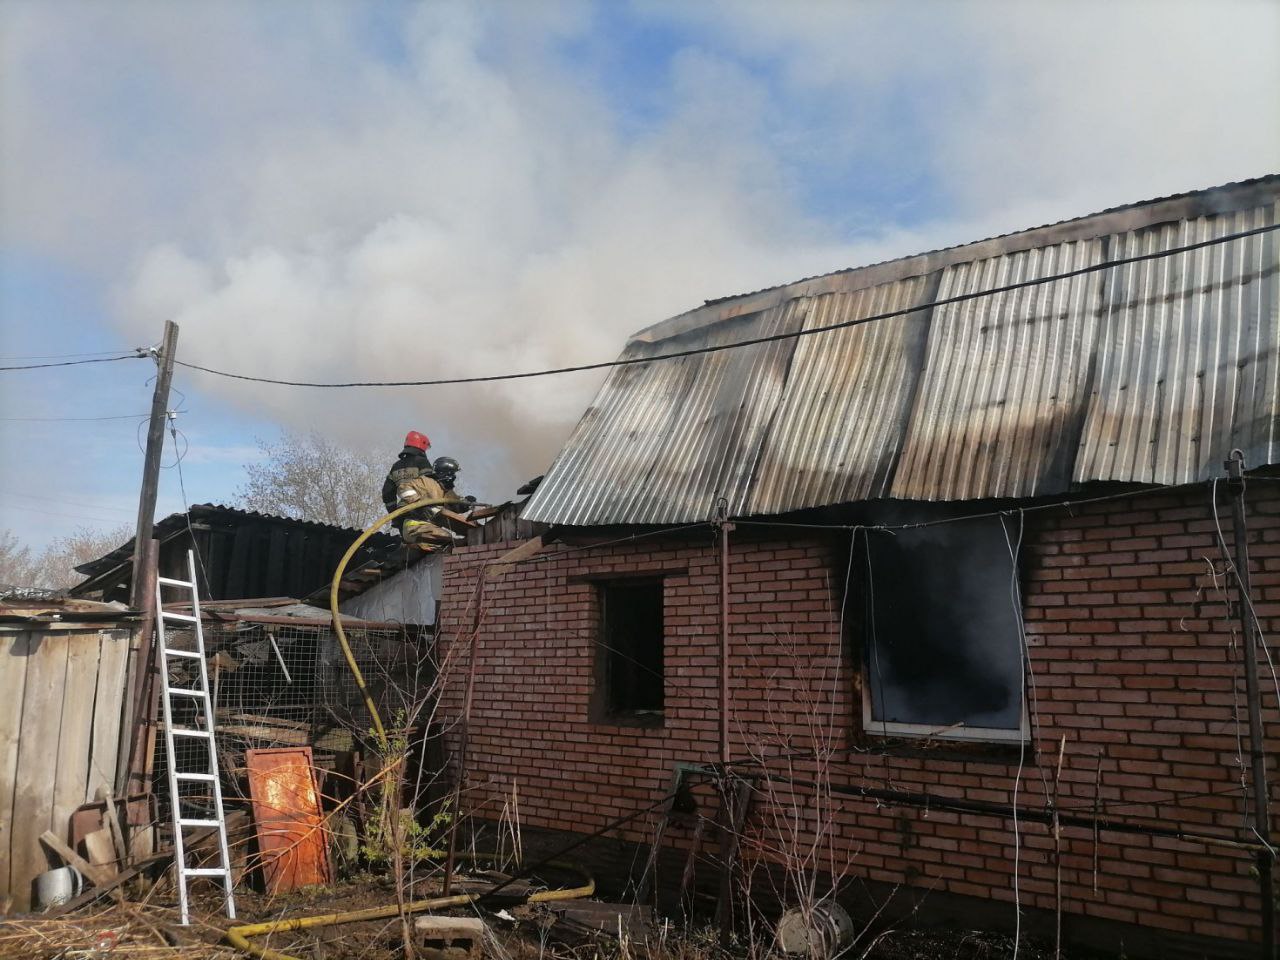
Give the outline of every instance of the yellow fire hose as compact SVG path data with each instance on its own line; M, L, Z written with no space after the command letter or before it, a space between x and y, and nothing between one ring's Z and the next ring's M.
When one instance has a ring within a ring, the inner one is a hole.
M235 926L226 931L226 940L239 950L262 960L298 960L288 955L250 942L250 938L276 933L349 923L393 918L401 914L401 906L392 906ZM354 553L379 529L400 516L424 507L457 503L455 498L416 501L389 513L364 530L348 549L339 563L331 584L330 607L335 632L344 655L369 712L376 735L385 742L385 728L346 637L338 607L341 578ZM576 873L586 881L577 887L542 891L528 896L527 903L590 897L595 891L594 879L578 865L562 861L551 861L548 865ZM406 914L466 905L482 897L483 892L413 901L402 908Z
M401 915L400 906L389 906L238 926L227 929L226 939L230 944L245 953L263 960L299 960L295 957L251 942L250 938L269 934L356 922L389 919ZM551 861L548 865L576 873L585 881L577 887L540 891L527 897L526 902L541 902L589 897L595 892L594 879L579 865L563 861ZM404 905L403 912L408 914L468 905L483 896L483 892L414 901Z
M333 621L334 630L345 658L371 717L374 731L381 742L385 743L386 737L384 725L345 635L339 610L339 595L341 579L349 562L362 545L386 524L401 516L424 507L458 503L457 498L419 500L398 508L387 514L365 529L349 547L338 564L331 584L330 597L330 609Z

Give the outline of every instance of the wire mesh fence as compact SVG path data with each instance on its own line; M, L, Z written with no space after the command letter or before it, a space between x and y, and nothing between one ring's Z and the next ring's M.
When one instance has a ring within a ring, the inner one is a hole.
M285 748L308 750L318 793L327 811L351 797L388 746L373 735L364 698L331 626L247 620L204 622L205 666L215 716L214 731L224 803L229 811L249 808L250 796L246 751ZM417 762L433 767L433 783L442 760L426 757L438 675L433 636L413 628L354 626L345 628L352 654L385 723L397 739L417 745ZM183 818L207 819L214 815L212 791L207 783L182 780L177 787ZM208 748L202 739L179 737L174 740L174 768L177 772L202 773L209 771ZM174 812L166 784L169 764L163 735L156 737L154 776L162 802L158 814L159 827L167 834ZM171 720L175 728L208 729L200 698L174 697ZM193 690L199 686L199 660L170 657L169 685ZM170 648L195 650L192 630L167 630Z

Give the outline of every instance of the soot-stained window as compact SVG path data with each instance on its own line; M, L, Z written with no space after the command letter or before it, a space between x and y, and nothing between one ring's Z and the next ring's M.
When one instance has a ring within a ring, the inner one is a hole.
M664 653L663 582L659 577L646 579L602 581L597 584L600 620L599 641L597 645L596 691L594 712L598 719L660 720L664 704Z
M1020 593L1012 547L1018 536L999 518L951 522L890 533L870 531L866 542L863 716L865 732L895 736L926 736L945 739L1016 740L1024 736L1024 675Z

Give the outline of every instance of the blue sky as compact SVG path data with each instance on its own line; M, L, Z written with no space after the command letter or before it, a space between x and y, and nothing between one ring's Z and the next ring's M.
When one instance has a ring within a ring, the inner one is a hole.
M1161 195L1273 172L1280 166L1280 6L1262 1L1094 3L919 2L915 3L615 2L436 3L291 1L173 4L153 0L8 0L0 6L0 358L80 354L153 344L167 318L181 323L180 356L213 367L292 379L398 379L518 370L613 357L629 333L710 298ZM192 502L231 500L258 438L310 428L393 455L406 428L420 428L464 464L464 479L481 497L500 498L545 467L599 383L596 374L489 387L326 392L246 385L180 370L175 382L186 494ZM79 526L110 527L133 520L141 462L138 420L32 420L137 415L149 409L149 360L0 374L0 524L34 545ZM159 513L181 508L173 450L166 452Z

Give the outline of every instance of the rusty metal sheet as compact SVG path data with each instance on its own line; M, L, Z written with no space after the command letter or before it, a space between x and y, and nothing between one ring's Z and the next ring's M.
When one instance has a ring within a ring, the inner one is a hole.
M246 749L245 757L259 849L267 892L273 894L287 892L305 886L328 883L331 877L326 833L314 771L312 753L309 747Z

